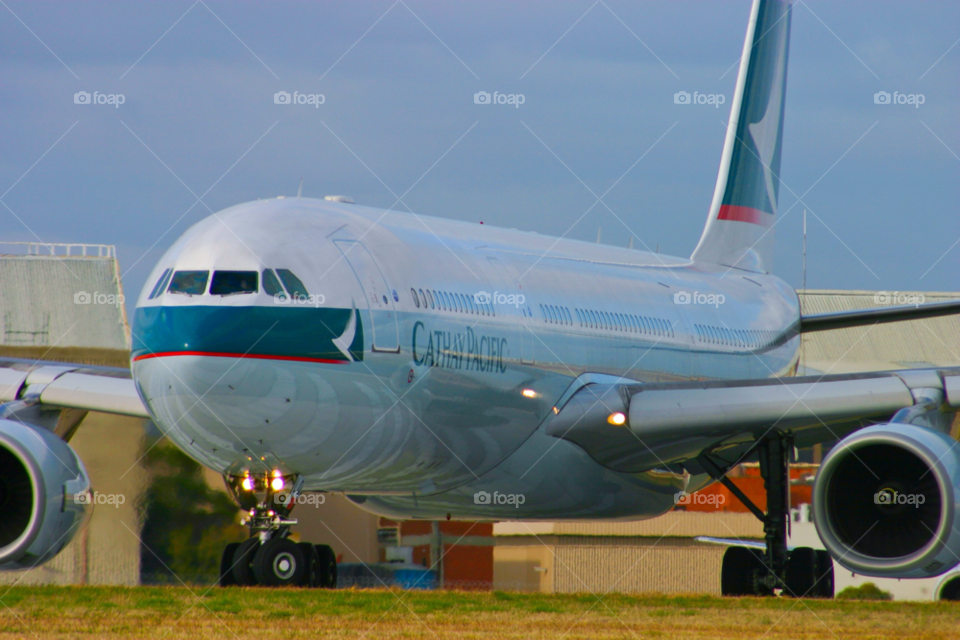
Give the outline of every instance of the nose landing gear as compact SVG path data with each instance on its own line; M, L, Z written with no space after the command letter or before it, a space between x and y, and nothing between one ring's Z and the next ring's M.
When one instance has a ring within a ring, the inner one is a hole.
M290 527L298 522L288 517L300 494L303 483L302 478L295 476L291 490L287 490L288 480L278 472L261 477L247 476L226 478L231 494L250 517L240 522L249 526L251 535L245 542L228 544L222 554L219 586L276 586L326 588L336 588L337 578L336 558L330 546L294 542L290 537Z

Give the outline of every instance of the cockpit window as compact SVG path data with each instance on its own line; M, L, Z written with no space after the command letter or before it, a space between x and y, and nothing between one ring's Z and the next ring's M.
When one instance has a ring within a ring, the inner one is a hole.
M177 271L174 274L167 292L172 293L192 295L201 295L205 292L207 282L209 275L209 271Z
M258 289L258 273L255 271L215 271L212 278L210 290L210 295L220 295L249 294L256 293Z
M160 279L158 280L149 297L149 299L154 299L163 292L169 280L172 270L168 268L163 273Z
M277 277L271 269L264 269L262 273L262 284L264 292L271 296L283 295L283 290Z
M301 298L309 295L301 280L288 269L275 269L287 291L293 298Z

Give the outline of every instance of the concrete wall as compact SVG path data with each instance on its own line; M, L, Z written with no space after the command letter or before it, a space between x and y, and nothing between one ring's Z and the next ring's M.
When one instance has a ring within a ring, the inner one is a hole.
M564 593L651 592L720 594L720 570L725 547L692 545L672 546L657 544L656 539L647 539L641 543L601 545L541 544L535 540L529 545L496 546L494 550L494 589Z

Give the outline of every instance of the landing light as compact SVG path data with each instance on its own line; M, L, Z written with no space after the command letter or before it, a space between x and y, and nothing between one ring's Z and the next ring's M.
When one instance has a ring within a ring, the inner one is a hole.
M539 394L535 391L531 389L525 389L522 391L522 395L527 398L535 398L539 397Z
M274 477L271 482L271 486L274 491L281 491L284 487L284 481L282 477Z
M627 419L625 414L622 412L616 412L609 415L607 420L609 424L616 426L623 426L626 422Z
M244 490L249 491L253 491L255 487L255 483L253 478L247 475L242 481L241 485Z

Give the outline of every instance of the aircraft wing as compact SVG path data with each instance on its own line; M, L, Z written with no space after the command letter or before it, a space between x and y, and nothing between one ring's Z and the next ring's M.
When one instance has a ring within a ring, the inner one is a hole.
M37 416L46 415L56 420L56 427L51 422L50 427L67 440L88 410L144 418L150 417L138 393L129 369L112 367L91 367L75 364L6 358L0 358L0 418L20 418L27 422L37 422ZM50 420L39 420L40 425ZM58 419L56 410L61 410Z
M614 470L634 473L656 468L679 468L698 474L704 471L697 458L708 453L732 464L760 438L772 430L792 433L797 448L839 438L868 425L897 419L898 412L908 409L911 415L900 414L900 419L915 422L923 414L928 421L949 421L960 406L960 367L769 379L645 384L587 384L554 410L556 414L545 426L547 434L576 443L598 462Z

